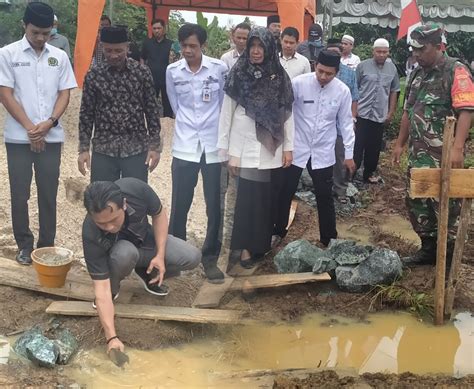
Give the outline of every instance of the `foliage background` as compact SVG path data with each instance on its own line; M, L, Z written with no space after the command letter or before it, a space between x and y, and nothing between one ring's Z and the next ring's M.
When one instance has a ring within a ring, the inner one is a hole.
M346 33L356 37L356 47L354 51L363 59L370 57L371 53L371 46L374 40L379 37L385 37L390 41L392 48L391 52L393 60L397 63L404 64L408 54L406 40L396 41L396 30L369 25L359 24L346 24L342 23L333 27L333 36L340 37ZM131 37L134 42L140 45L147 35L146 14L143 8L131 5L122 0L115 0L113 22L117 24L123 24L129 27ZM13 0L10 6L0 6L0 47L12 42L21 38L23 31L21 20L27 0ZM53 7L59 19L59 32L68 37L73 49L75 40L77 27L76 13L77 9L77 0L43 0ZM201 14L197 15L197 22L207 30L209 36L206 54L218 57L230 47L229 32L226 28L218 25L216 16L211 22ZM448 54L462 59L469 63L474 59L474 34L463 32L457 32L448 34ZM179 12L172 12L170 16L168 36L172 39L176 39L178 29L185 21ZM108 0L104 12L107 13L109 6Z

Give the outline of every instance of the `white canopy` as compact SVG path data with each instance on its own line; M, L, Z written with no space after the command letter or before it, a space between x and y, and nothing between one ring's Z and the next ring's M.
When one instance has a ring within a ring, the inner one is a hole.
M399 20L401 13L401 9L400 0L322 0L318 2L318 20L321 21L323 12L325 5L329 10L332 3L333 11L333 26L342 22L352 24L359 23L377 25L384 27L397 28L399 24ZM459 31L474 32L474 0L417 0L417 2L423 21L434 21L443 24L447 32L454 32Z

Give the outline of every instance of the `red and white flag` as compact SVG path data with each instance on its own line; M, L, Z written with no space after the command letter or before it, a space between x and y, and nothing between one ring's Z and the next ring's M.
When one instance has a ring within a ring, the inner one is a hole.
M399 40L408 34L407 40L410 41L409 37L412 30L418 26L422 24L422 21L417 4L416 5L416 0L401 0L401 5L402 9L398 33L397 40Z

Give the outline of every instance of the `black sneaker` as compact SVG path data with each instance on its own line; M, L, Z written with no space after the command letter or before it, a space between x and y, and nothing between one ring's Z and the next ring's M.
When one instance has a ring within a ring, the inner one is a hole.
M164 296L168 295L169 291L168 286L164 285L159 286L158 283L153 284L149 284L149 282L153 277L149 274L147 274L146 270L148 269L144 268L135 268L135 273L138 275L142 282L144 286L145 290L152 294L159 296Z
M15 258L18 263L22 265L28 266L31 265L32 262L31 255L32 250L30 249L20 249Z
M112 294L112 299L114 303L117 299L118 299L119 295L119 291L116 295ZM95 309L97 308L95 298L94 299L92 303L92 307Z

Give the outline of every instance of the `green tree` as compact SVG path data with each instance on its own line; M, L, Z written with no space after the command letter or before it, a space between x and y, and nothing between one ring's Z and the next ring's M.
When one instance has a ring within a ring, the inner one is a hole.
M182 25L186 23L181 13L177 11L175 11L170 13L168 25L168 30L167 34L168 38L174 41L177 41L178 39L177 33L179 29Z
M196 15L197 19L197 23L206 30L208 37L206 47L204 48L205 54L219 59L221 55L230 48L229 36L229 32L224 28L219 26L217 17L215 15L210 25L207 18L203 16L203 12L197 12Z

